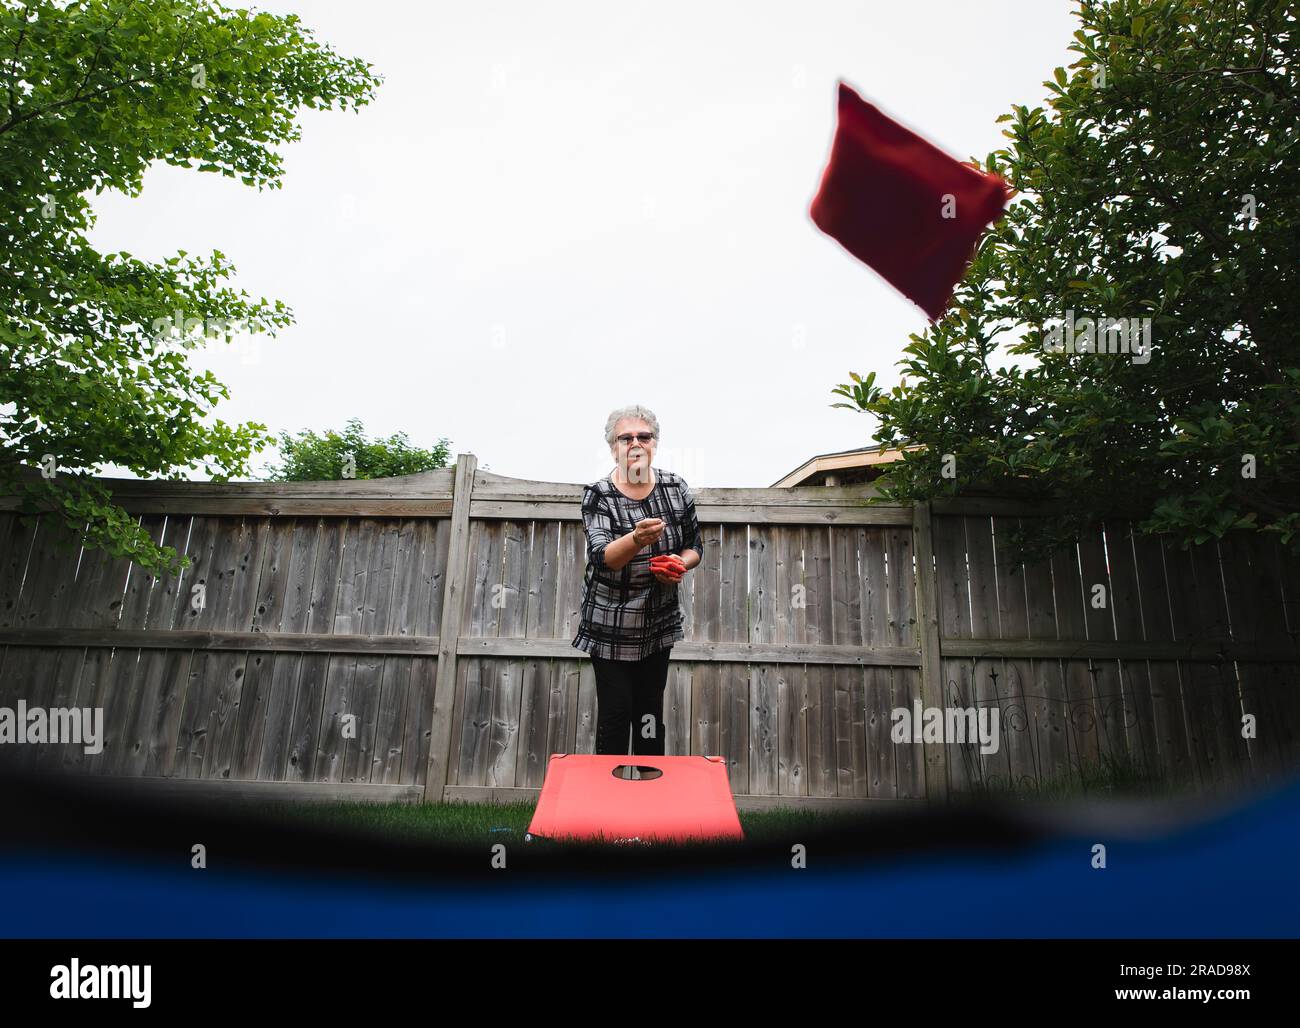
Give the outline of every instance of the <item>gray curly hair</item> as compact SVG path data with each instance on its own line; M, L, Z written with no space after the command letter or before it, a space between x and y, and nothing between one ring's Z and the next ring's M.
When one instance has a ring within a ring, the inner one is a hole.
M625 419L638 419L643 420L649 424L657 441L660 435L659 422L653 412L641 405L632 405L613 410L607 419L605 427L605 436L607 444L611 447L615 446L616 437L615 430L619 421Z

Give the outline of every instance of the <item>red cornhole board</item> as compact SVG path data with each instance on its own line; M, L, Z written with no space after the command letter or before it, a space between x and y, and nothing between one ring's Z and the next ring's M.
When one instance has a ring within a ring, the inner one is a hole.
M742 832L722 756L677 756L552 754L528 834L541 839L593 842L681 843L691 841L742 840ZM623 764L662 771L658 777L630 780L615 777L614 770Z

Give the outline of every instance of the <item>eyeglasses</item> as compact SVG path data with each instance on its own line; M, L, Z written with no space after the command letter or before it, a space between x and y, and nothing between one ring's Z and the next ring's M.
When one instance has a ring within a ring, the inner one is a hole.
M627 445L634 439L644 445L648 443L655 438L654 433L641 432L643 433L620 435L616 437L618 442Z

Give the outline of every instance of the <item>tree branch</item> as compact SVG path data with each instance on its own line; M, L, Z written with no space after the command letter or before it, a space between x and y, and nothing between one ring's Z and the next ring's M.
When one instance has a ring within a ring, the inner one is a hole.
M27 8L24 2L23 12L24 16L23 25L19 33L13 56L9 63L9 73L7 77L8 108L10 118L16 109L13 85L17 59L26 31L26 18Z
M25 122L68 106L75 103L89 101L118 89L160 77L155 68L148 73L109 84L84 95L75 95L9 120L0 126L0 135L5 133ZM176 72L187 73L195 63L204 63L236 49L247 40L241 40L231 46L198 58L186 58L179 68L162 74L171 74Z
M118 27L127 10L123 9L106 32L101 37L90 66L73 96L79 96L96 68L105 40L110 33Z

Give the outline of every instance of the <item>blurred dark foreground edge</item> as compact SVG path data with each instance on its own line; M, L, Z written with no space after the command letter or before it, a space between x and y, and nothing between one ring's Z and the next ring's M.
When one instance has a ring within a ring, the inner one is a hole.
M790 861L793 845L815 846L819 863L895 862L907 856L1022 852L1066 838L1171 839L1208 830L1255 804L1300 796L1300 778L1265 793L1212 798L1106 799L1045 802L994 798L963 798L944 805L887 804L854 817L838 816L828 828L802 827L753 842L676 845L593 845L485 834L482 841L457 844L398 838L363 829L278 816L274 805L179 795L175 789L151 793L147 786L89 781L78 775L37 775L0 764L0 850L30 850L173 857L199 839L230 868L378 875L415 884L479 878L493 873L488 857L496 843L509 846L511 869L551 877L696 872L767 868Z

